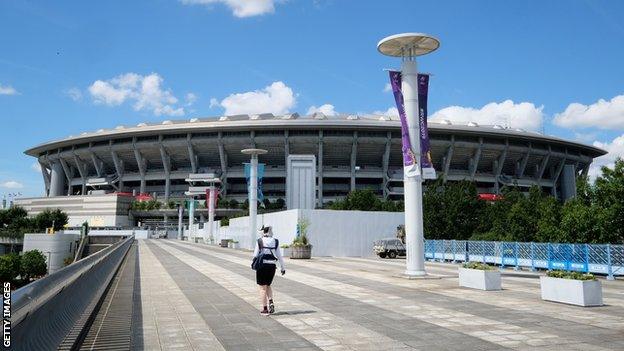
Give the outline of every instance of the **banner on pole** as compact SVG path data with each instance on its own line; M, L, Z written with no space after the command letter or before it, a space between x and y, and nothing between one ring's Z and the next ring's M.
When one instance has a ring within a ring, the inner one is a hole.
M258 163L257 174L257 197L258 201L262 202L264 200L264 196L262 190L262 181L264 173L265 168L265 164L263 163ZM244 172L247 184L248 189L249 188L250 182L250 176L251 164L249 163L244 163Z
M409 138L409 132L401 85L402 83L401 72L397 71L389 71L391 84L401 124L402 136L402 150L404 169L405 175L409 177L417 176L422 174L424 179L435 179L436 177L431 158L431 154L427 123L427 108L428 86L429 76L424 74L418 74L418 93L419 105L418 114L420 130L419 135L421 150L420 165L417 161Z
M427 107L429 78L429 74L418 74L417 78L418 82L418 92L419 114L420 139L421 151L421 163L423 178L426 179L436 179L436 173L432 162L430 142L428 133L427 116L428 118Z

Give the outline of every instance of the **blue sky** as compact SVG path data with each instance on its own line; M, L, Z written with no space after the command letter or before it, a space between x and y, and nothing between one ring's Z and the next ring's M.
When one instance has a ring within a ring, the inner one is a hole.
M45 141L122 124L213 116L241 112L298 112L302 114L319 109L327 113L392 113L393 97L385 89L387 78L384 68L398 67L399 61L377 54L376 43L385 36L406 31L426 32L441 39L441 49L419 59L419 69L432 73L429 109L433 119L451 119L460 123L472 120L485 124L506 124L601 146L612 152L595 164L609 164L624 151L624 25L621 20L624 9L623 1L470 1L230 0L156 0L148 1L0 1L0 117L2 134L0 153L0 195L18 192L28 195L42 194L42 177L33 167L34 159L23 154L23 150Z

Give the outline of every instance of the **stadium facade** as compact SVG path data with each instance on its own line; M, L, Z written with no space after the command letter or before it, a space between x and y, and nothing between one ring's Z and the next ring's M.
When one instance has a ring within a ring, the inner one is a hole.
M248 162L248 156L241 154L243 148L261 148L269 151L260 157L260 162L266 164L263 185L264 196L273 199L285 197L287 156L292 154L315 155L317 162L317 196L319 205L341 197L354 189L371 188L385 199L401 199L403 192L402 184L401 131L398 119L381 116L342 115L329 117L318 113L302 117L296 114L276 116L271 114L230 116L173 121L117 127L109 130L100 130L45 143L27 150L26 154L36 157L41 167L47 197L88 194L94 189L121 192L150 193L165 199L182 197L189 185L184 181L190 173L215 172L222 178L222 194L228 199L245 200L247 193L243 162ZM446 122L429 124L433 163L439 175L446 181L469 180L475 182L481 193L498 193L503 185L538 186L558 197L569 197L577 175L586 174L593 159L606 153L603 149L532 132L498 126L458 125Z

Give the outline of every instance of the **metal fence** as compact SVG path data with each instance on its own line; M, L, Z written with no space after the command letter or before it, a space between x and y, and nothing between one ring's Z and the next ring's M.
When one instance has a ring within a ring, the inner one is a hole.
M617 275L624 275L624 245L600 244L538 243L481 241L443 240L425 240L425 255L426 259L441 261L465 262L474 261L498 265L502 267L527 267L533 270L540 269L577 271L590 273L605 274L611 280Z
M129 237L56 272L29 284L17 290L12 293L12 350L42 350L62 348L67 343L71 349L82 332L76 331L91 314L131 245L135 237Z

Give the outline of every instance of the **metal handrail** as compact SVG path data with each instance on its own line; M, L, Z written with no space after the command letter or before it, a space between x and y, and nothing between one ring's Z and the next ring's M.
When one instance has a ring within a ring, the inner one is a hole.
M54 296L60 292L66 287L74 282L96 265L105 259L116 250L121 249L127 249L133 241L135 237L131 236L120 242L114 244L88 257L63 268L58 271L18 289L12 293L12 326L15 327L26 318L28 314L36 310Z

